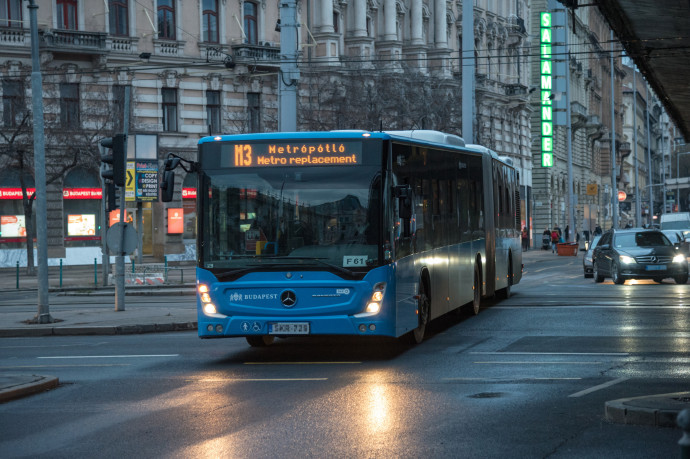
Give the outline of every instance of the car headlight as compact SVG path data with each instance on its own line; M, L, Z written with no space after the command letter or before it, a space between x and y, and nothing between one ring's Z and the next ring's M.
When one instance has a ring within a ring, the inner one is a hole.
M674 256L673 261L675 263L681 263L685 261L686 259L685 255L679 254Z
M632 257L624 255L620 255L619 258L620 262L624 264L629 264L636 263L635 259Z

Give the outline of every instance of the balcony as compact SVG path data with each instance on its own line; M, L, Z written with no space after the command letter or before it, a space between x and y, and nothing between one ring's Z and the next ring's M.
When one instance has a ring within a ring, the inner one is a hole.
M30 33L28 29L9 27L0 27L0 46L6 50L10 47L13 48L21 48L30 46Z
M106 42L107 36L105 33L57 29L48 29L44 30L39 30L39 45L41 49L56 52L68 52L103 53L107 52Z
M259 45L247 44L232 45L233 54L234 60L237 64L252 65L259 67L270 68L274 69L280 67L280 47L268 42Z

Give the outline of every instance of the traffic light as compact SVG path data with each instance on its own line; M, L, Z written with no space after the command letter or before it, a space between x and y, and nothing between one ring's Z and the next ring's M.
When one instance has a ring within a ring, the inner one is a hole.
M110 212L118 208L119 192L118 194L119 188L112 182L106 182L106 212Z
M101 154L101 161L107 165L112 165L112 169L107 168L101 172L102 177L107 180L112 180L116 186L121 187L125 186L126 164L126 148L127 138L126 134L118 134L113 137L101 139L100 145L106 149L111 149L111 153L106 152Z

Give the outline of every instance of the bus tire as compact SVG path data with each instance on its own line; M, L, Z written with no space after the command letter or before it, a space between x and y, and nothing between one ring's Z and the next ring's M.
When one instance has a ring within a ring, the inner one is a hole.
M427 325L429 321L430 313L430 301L424 290L422 290L419 295L417 308L418 322L418 326L411 332L413 343L416 344L420 344L424 339Z
M473 292L473 298L472 305L473 311L472 311L474 315L477 315L479 312L481 304L481 277L479 269L476 264L474 269Z
M252 347L267 347L271 345L274 341L276 337L269 335L254 335L250 336L246 336L246 340L248 344Z

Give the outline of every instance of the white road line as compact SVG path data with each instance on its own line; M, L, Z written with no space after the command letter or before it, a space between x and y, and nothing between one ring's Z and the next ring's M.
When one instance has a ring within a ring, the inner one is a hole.
M631 378L627 377L623 377L595 386L594 386L579 392L573 393L567 397L580 397L589 394L598 390L606 388L611 386L625 381Z
M600 364L604 363L599 361L593 362L565 361L543 362L545 361L480 361L472 363L476 364L490 364L513 365L548 365L552 364L563 365L593 365Z
M358 361L335 361L331 362L327 361L317 361L313 362L303 361L297 361L293 362L287 361L281 362L244 362L244 365L325 365L348 364L362 364Z
M223 379L212 379L190 380L188 381L193 382L209 383L218 382L281 382L304 381L325 381L329 378L225 378Z
M107 355L85 356L46 356L36 357L39 359L84 359L107 358L144 358L167 357L178 357L180 354L162 354L158 355Z
M587 353L583 352L581 353L575 352L571 353L549 352L503 352L499 351L489 352L473 351L469 354L496 355L569 355L574 355L585 356L589 355L594 356L629 356L629 353Z
M581 380L584 378L578 377L539 377L517 378L513 379L507 378L485 378L453 377L449 377L447 378L441 378L442 381L458 381L481 382L495 383L508 382L512 383L515 382L533 381L537 381L566 380Z
M489 308L493 310L496 309L541 309L539 310L548 309L622 309L626 310L641 309L652 309L656 310L665 309L670 309L674 310L681 309L688 309L690 306L684 305L651 305L647 306L643 305L639 306L631 305L556 305L542 306L520 305L508 306L504 305L502 306L494 305Z

